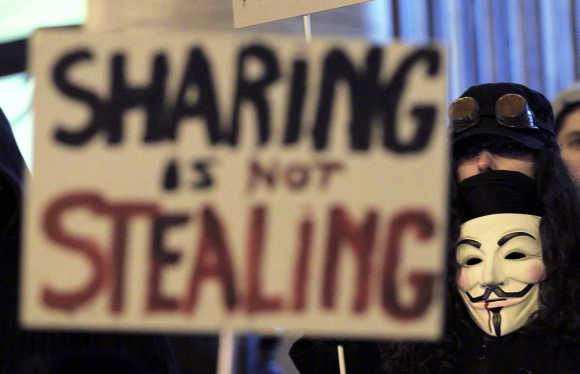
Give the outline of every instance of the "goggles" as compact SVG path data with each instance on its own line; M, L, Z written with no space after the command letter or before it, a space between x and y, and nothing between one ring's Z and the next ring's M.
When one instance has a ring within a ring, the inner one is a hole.
M529 108L527 101L522 95L509 93L502 96L495 102L495 121L500 125L509 128L523 130L538 130L540 129L536 122L533 112ZM448 113L452 126L452 130L453 134L459 134L479 124L481 117L479 105L473 97L462 97L455 101L449 106Z

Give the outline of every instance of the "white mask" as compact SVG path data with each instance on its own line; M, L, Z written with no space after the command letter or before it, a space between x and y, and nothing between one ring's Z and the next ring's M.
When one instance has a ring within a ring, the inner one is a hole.
M539 308L539 283L545 278L545 268L542 258L542 248L539 230L540 217L526 214L501 213L478 217L465 222L461 227L460 237L456 249L456 260L459 265L457 279L459 292L472 318L485 333L492 336L501 336L506 335L522 327L528 322L530 317Z

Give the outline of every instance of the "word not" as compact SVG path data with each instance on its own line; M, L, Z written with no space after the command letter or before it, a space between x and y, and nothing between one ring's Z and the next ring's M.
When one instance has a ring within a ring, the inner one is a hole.
M270 190L275 188L280 185L287 187L291 191L300 191L312 184L317 185L320 190L324 190L328 188L331 182L332 177L344 170L345 166L339 161L327 161L303 162L297 161L288 163L283 165L278 161L274 160L267 165L257 160L250 160L248 168L248 174L247 191L250 193L255 192L260 185L266 187Z

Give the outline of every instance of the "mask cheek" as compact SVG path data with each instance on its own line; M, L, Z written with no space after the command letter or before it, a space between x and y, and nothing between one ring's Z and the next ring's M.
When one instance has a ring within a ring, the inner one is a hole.
M545 267L541 259L533 260L526 261L516 265L514 263L513 267L511 278L524 283L533 284L538 283L545 279Z
M473 277L471 273L468 269L462 267L462 268L459 269L457 276L457 285L459 289L463 291L467 291L471 289L473 286Z
M527 271L528 271L528 276L530 280L530 283L538 283L544 280L546 275L545 268L545 266L541 263L535 263L530 265Z

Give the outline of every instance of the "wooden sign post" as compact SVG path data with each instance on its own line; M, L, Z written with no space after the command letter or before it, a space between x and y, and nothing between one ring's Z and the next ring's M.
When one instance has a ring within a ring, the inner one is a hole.
M309 14L304 16L303 17L304 28L305 40L309 44L312 40L311 21L311 15Z

